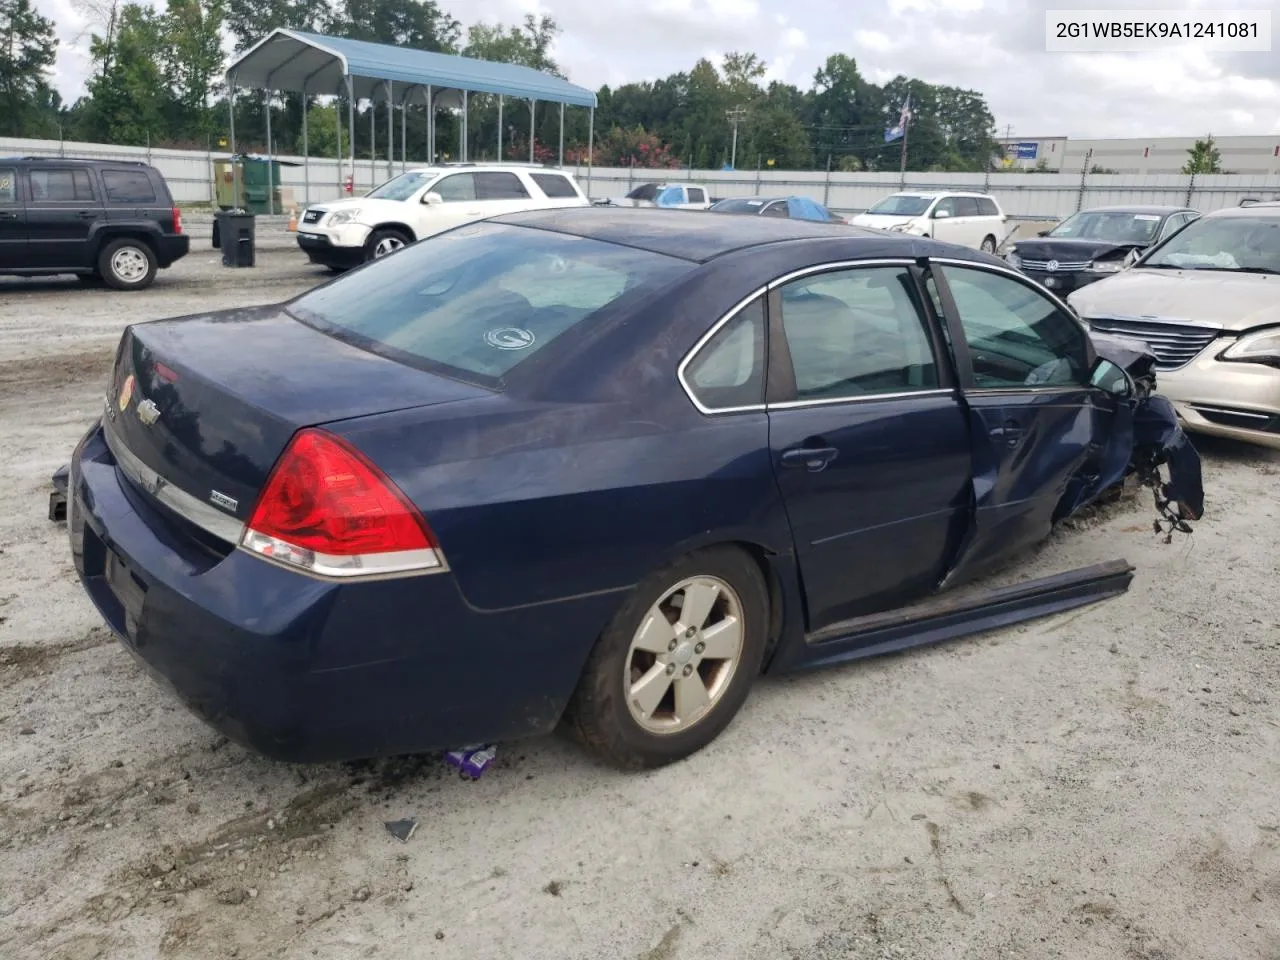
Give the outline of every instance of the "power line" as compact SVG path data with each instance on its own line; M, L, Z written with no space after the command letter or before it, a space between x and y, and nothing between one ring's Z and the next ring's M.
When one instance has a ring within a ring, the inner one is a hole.
M736 150L738 135L738 126L741 121L745 119L747 112L745 108L741 107L736 107L726 111L726 118L732 123L732 139L730 167L736 170Z

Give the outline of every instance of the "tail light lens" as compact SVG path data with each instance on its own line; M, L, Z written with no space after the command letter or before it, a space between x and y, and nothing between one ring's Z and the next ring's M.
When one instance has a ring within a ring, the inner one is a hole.
M337 437L318 429L304 429L295 435L273 469L245 529L240 546L255 554L317 575L341 578L445 570L444 557L424 518L393 482L364 456Z
M181 234L183 231L183 226L180 208L176 207L172 207L173 231L176 234Z

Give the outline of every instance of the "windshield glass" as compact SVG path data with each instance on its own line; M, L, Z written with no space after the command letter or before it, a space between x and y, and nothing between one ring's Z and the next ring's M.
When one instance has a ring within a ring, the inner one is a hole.
M1050 232L1048 237L1095 240L1118 243L1129 243L1142 244L1149 243L1154 237L1162 219L1159 214L1133 213L1116 211L1102 212L1086 212L1069 217Z
M898 194L886 198L869 208L866 212L871 215L917 216L924 214L933 201L934 197L902 194Z
M758 214L768 201L767 199L756 199L729 199L720 201L711 206L711 211L735 214Z
M403 201L408 199L421 188L437 176L436 172L408 172L392 179L382 184L366 195L370 198Z
M636 187L625 196L629 199L648 201L653 201L657 194L659 188L659 184L653 183L647 183Z
M1256 272L1280 273L1280 217L1226 216L1202 218L1185 227L1137 265L1143 267L1228 270Z
M624 295L655 291L695 266L689 262L646 251L579 237L506 225L478 224L431 237L296 299L287 308L297 319L356 345L416 366L445 367L454 375L491 384L575 326L595 321Z

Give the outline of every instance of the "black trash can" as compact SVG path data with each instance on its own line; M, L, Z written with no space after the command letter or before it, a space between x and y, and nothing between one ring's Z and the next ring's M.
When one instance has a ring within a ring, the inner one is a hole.
M253 267L255 263L256 231L254 213L238 211L220 211L215 214L214 233L214 245L222 249L222 262L224 267Z

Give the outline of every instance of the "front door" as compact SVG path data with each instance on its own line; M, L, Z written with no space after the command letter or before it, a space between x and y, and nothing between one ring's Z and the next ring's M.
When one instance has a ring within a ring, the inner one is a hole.
M932 591L943 573L967 519L970 453L964 412L946 365L938 363L938 337L923 318L921 297L911 268L904 264L836 269L807 275L780 286L770 294L771 360L768 410L774 471L786 507L802 577L810 632L852 617L900 606Z
M1069 484L1086 463L1101 452L1095 445L1097 391L1088 384L1094 356L1083 327L1029 281L995 269L946 263L933 265L930 290L947 319L968 406L973 444L973 520L948 583L970 579L1047 536Z
M89 251L90 237L98 221L105 218L105 208L88 169L80 167L50 167L40 166L27 171L27 225L31 266L42 268L84 269L92 265Z
M23 202L16 168L0 166L0 269L18 269L29 265L28 256L26 213Z
M425 228L418 231L419 236L429 236L484 217L483 205L477 196L475 174L467 172L451 174L442 178L432 185L428 193L438 194L442 202L430 205L424 209ZM422 202L426 204L425 195Z
M944 197L938 200L931 214L932 220L932 237L939 241L961 245L966 244L964 223L960 221L957 197Z

